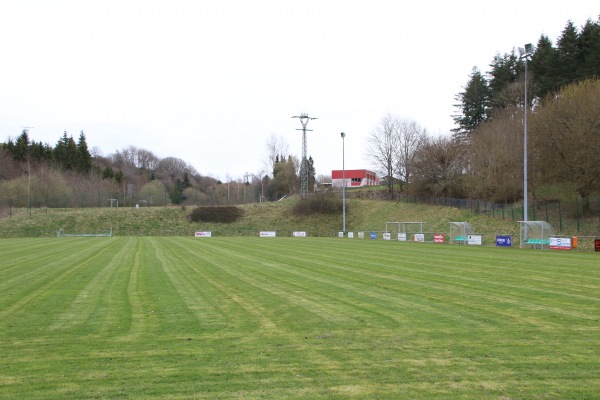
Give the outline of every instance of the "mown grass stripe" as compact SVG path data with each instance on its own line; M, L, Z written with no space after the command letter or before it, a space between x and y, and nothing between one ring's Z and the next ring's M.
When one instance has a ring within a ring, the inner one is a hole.
M22 278L10 279L2 286L9 293L8 297L2 297L2 310L0 310L0 318L19 313L37 318L37 323L43 320L48 320L52 315L63 307L65 300L73 296L82 282L90 277L89 269L95 267L94 261L110 241L92 240L85 243L76 239L71 242L66 243L51 239L39 239L45 243L38 255L38 259L33 258L31 262L18 271L17 275L22 275ZM52 253L52 261L48 262L48 253ZM60 245L64 243L64 248Z
M106 242L100 254L93 258L88 258L86 262L90 269L91 276L84 286L78 288L77 296L73 299L63 313L58 316L50 328L60 330L75 329L81 334L103 335L107 332L125 331L129 329L130 318L128 310L128 303L126 290L132 252L128 241L116 238Z

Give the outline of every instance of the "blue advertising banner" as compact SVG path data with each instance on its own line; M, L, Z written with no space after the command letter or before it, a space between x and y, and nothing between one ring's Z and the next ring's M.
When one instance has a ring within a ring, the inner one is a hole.
M370 232L370 239L376 240L377 238L377 232Z
M496 235L496 246L501 247L511 247L512 245L512 236L510 235Z

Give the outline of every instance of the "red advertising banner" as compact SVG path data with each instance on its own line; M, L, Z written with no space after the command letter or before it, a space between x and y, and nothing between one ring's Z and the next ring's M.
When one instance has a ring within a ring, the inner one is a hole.
M445 235L443 234L434 234L434 243L445 243Z

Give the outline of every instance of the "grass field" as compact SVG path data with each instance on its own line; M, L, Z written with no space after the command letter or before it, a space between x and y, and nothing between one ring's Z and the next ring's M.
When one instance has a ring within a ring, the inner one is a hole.
M600 399L600 260L595 253L527 250L326 238L246 238L116 237L104 238L0 239L0 399L199 399L318 398L513 399Z

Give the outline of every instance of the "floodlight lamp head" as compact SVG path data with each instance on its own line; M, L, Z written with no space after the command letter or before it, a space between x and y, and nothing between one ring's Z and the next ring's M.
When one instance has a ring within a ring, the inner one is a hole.
M341 138L344 139L346 135L344 132L341 132Z
M526 44L524 48L523 47L519 47L518 49L520 58L531 56L533 53L533 45L531 44Z
M532 55L533 53L533 45L530 43L525 45L525 54L528 55Z

